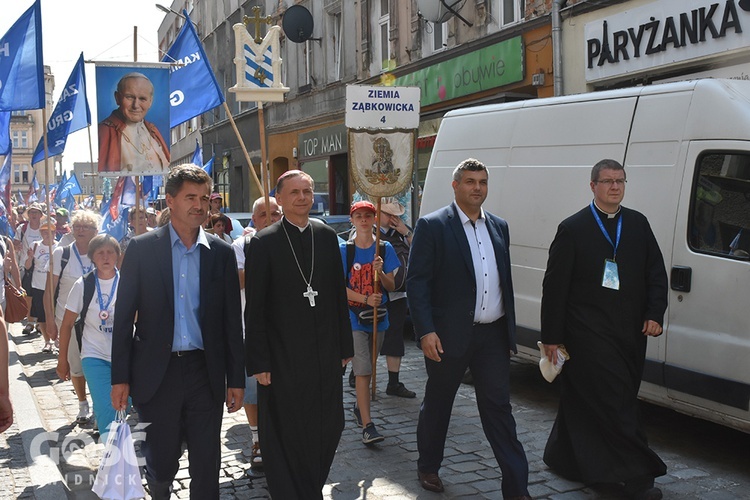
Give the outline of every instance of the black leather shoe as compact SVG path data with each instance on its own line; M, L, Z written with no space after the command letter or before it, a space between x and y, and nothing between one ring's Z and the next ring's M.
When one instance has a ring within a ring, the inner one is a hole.
M444 491L444 487L442 482L437 473L429 473L418 471L418 476L420 484L423 489L433 492L440 493Z

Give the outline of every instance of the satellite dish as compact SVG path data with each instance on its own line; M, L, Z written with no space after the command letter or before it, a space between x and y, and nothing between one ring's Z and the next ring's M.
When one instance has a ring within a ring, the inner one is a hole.
M312 38L314 23L312 15L309 10L301 5L293 5L287 9L284 13L282 21L282 28L287 38L293 42L298 43L302 43Z
M467 0L417 0L417 6L422 17L431 22L436 23L443 23L449 19L454 15L458 15L458 11L462 9L466 1Z

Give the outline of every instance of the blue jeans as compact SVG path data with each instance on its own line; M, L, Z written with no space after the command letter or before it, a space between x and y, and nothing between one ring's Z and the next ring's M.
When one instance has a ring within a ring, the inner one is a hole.
M102 359L91 357L86 357L82 359L82 368L88 385L93 403L93 407L94 413L101 437L100 441L106 443L106 436L109 424L115 420L116 416L116 412L111 403L111 362Z

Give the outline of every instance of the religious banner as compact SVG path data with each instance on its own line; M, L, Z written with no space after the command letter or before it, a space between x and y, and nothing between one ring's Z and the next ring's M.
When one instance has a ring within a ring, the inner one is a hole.
M169 63L96 63L96 69L99 153L98 171L100 176L141 175L162 175L168 172L170 163L170 136Z
M233 26L235 34L235 63L237 84L228 90L234 92L238 101L279 102L283 102L285 93L289 92L289 88L284 86L282 82L280 40L281 27L275 26L269 27L264 38L260 36L260 24L271 24L271 17L260 18L260 7L253 7L254 17L245 16L245 24L239 22ZM255 36L251 36L245 26L251 23L255 24Z
M414 159L414 130L401 130L397 129L377 130L349 129L348 143L349 147L350 172L353 180L359 190L374 198L393 196L403 191L411 184Z

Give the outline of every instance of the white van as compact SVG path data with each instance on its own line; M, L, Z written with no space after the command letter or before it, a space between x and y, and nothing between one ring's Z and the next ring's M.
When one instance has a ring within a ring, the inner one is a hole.
M490 190L485 209L509 221L520 352L529 359L538 360L541 293L549 246L561 221L591 202L589 178L592 165L605 157L620 161L626 168L628 183L623 204L647 215L664 256L671 287L664 335L650 340L640 395L643 399L750 433L750 219L750 82L708 79L454 110L442 120L429 165L420 212L425 215L452 201L451 172L462 159L474 156L489 167Z

